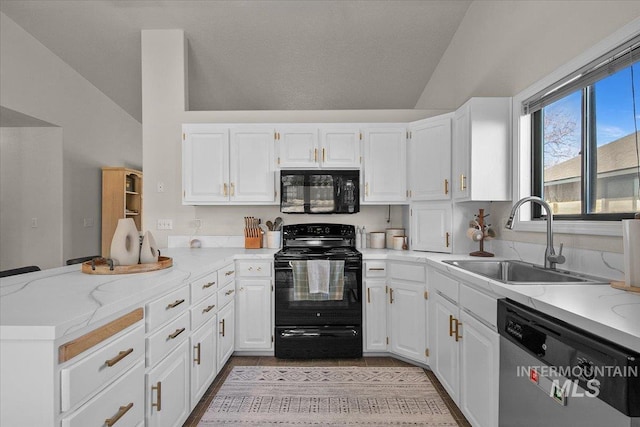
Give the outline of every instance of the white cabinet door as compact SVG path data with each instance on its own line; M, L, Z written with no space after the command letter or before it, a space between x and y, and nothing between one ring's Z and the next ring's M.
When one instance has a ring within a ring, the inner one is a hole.
M275 198L275 179L274 130L270 128L259 129L255 128L245 129L240 128L231 130L230 155L230 182L229 186L230 200L234 202L273 202Z
M460 317L461 324L460 329L461 337L459 341L460 349L460 400L459 405L461 410L472 425L480 427L489 427L498 425L499 357L499 335L467 313L461 310Z
M318 128L314 126L301 126L299 127L287 127L277 129L278 153L278 163L281 168L315 168L319 167L318 147Z
M411 249L415 250L452 253L452 207L450 202L417 202L412 204L411 209Z
M183 173L183 204L196 204L227 201L229 197L228 179L229 175L229 130L225 127L191 124L193 125L183 125L182 169Z
M218 355L217 360L217 366L218 372L222 369L234 350L234 333L235 325L234 302L232 301L218 311L218 336L217 351Z
M451 119L454 114L447 114L411 124L410 133L411 137L410 142L409 171L409 194L412 201L435 200L448 200L451 196Z
M406 129L398 127L370 128L364 131L364 181L363 203L403 204L407 202L406 177Z
M190 405L189 370L190 360L189 341L185 342L146 375L146 427L174 427L181 426L188 417L191 411Z
M387 337L387 308L386 279L371 279L367 278L365 283L366 291L366 296L364 308L365 326L364 330L365 338L365 342L364 351L387 351L386 341Z
M337 127L335 128L320 128L321 163L323 168L359 168L361 162L360 145L361 133L359 128L350 128L352 127L342 128Z
M460 199L464 200L469 198L470 153L470 119L469 104L465 104L455 112L454 123L452 154L453 158L452 164L453 174L453 195L455 199Z
M270 350L273 346L272 342L271 313L271 279L245 279L243 278L236 281L236 337L235 348L238 350L252 350L256 349L265 350Z
M191 403L190 408L193 409L202 397L217 374L216 365L217 354L216 350L217 336L216 320L215 315L212 320L204 324L195 332L191 335L191 350L192 354L191 361Z
M458 315L458 307L446 299L439 292L434 292L431 300L433 305L430 308L430 336L432 352L431 365L437 377L451 397L455 403L459 403L459 346L454 337L455 327L455 321Z
M389 324L389 343L391 352L420 362L426 362L426 306L424 296L426 285L397 283L392 281L389 285L389 304L388 308Z
M511 200L511 98L472 98L456 111L454 119L453 148L453 197L460 200L491 201L502 201Z

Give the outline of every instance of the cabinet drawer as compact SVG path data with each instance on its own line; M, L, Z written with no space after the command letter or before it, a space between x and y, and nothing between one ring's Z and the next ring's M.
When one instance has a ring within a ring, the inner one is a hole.
M434 291L439 291L443 295L447 297L454 302L457 303L459 299L459 292L458 288L459 282L433 269L430 269L429 278L429 287Z
M497 299L476 290L464 284L460 284L460 304L463 308L463 309L486 323L490 326L495 329L497 324Z
M141 322L134 329L70 366L61 369L61 411L67 411L86 397L98 390L132 366L143 357L145 349L144 345L144 328Z
M215 317L215 315L217 312L217 293L212 295L193 307L191 310L191 329L194 330L207 321Z
M235 275L236 275L234 263L231 263L226 266L217 272L218 278L218 289L224 286L235 279Z
M184 286L146 305L146 332L150 332L167 321L177 316L188 309L190 304L189 295L189 286Z
M266 277L271 277L271 262L267 261L237 261L236 266L237 276L248 277L253 277L257 276Z
M113 424L118 427L135 427L144 421L144 365L141 360L135 367L102 391L86 404L69 416L62 419L62 427L73 427L102 426L106 425L105 420L118 421Z
M389 263L388 267L389 269L389 278L394 279L408 281L413 281L422 283L426 283L426 267L423 265L418 265L401 263Z
M189 312L186 312L176 319L160 329L155 333L146 339L146 366L151 367L160 361L168 353L187 339L190 332Z
M202 278L195 281L191 283L191 302L195 303L205 297L216 293L218 280L217 276L217 272L214 272L207 275Z
M386 277L386 261L365 261L364 264L365 273L365 277Z
M233 282L228 284L223 288L218 291L217 300L218 298L218 307L221 308L225 306L229 302L234 299L235 289L235 283Z

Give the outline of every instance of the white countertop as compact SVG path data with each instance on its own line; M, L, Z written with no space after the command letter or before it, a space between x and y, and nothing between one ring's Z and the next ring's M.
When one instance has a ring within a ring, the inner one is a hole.
M173 257L173 267L159 271L129 275L116 275L104 276L82 274L80 264L0 279L0 339L58 339L73 335L89 326L102 324L136 307L146 301L187 283L236 259L271 259L276 249L211 248L172 248L162 250L162 255ZM470 256L380 249L361 249L364 261L376 259L422 262L449 274L475 287L499 297L506 297L532 307L640 353L640 296L604 285L508 285L479 276L442 262L453 259L477 259Z

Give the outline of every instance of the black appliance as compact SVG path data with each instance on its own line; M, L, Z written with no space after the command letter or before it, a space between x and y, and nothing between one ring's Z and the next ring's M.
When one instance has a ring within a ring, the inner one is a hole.
M531 308L507 299L498 300L498 327L500 335L499 426L537 426L556 425L629 427L640 426L640 354Z
M275 255L275 356L279 358L297 358L301 359L318 358L357 358L362 356L362 304L361 300L362 286L362 254L355 249L355 227L351 225L327 224L302 224L283 226L283 249ZM296 297L293 262L299 263L317 259L344 262L342 274L343 282L342 292L338 298L327 300L312 300Z
M286 213L327 214L335 213L340 214L350 214L359 212L359 170L317 170L307 171L281 171L281 212Z

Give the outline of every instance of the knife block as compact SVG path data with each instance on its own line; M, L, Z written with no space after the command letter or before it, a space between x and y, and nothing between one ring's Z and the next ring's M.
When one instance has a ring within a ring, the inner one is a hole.
M262 236L260 235L261 236L251 237L246 237L245 235L245 248L248 249L258 249L262 248Z

